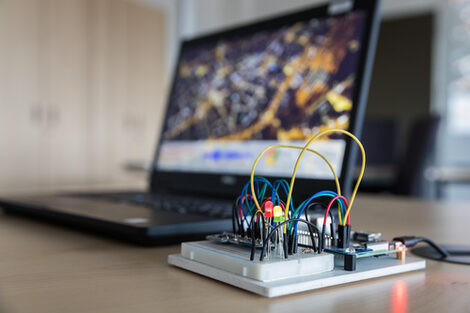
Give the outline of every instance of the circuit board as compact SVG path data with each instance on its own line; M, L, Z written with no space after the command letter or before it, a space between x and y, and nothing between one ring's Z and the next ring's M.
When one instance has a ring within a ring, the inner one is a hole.
M169 256L168 263L267 297L273 297L416 270L425 268L425 261L417 259L406 259L407 241L405 237L397 237L393 240L382 240L380 232L353 231L351 224L351 210L365 167L365 152L361 142L352 134L342 129L329 129L319 133L310 139L303 147L279 145L272 145L263 150L253 164L250 180L243 187L232 208L232 231L208 236L206 241L183 243L181 247L181 254ZM316 151L309 149L309 145L318 138L333 133L339 133L349 136L358 144L362 154L361 172L349 200L341 193L338 177L333 168L330 166L337 190L318 190L307 198L299 199L293 197L293 186L300 159L306 150L317 154L330 164L326 158ZM266 150L280 148L302 149L295 164L290 183L283 179L271 181L266 178L254 176L255 167Z
M371 257L358 257L356 271L347 271L342 268L340 260L331 270L327 267L317 273L298 273L303 269L298 257L287 260L277 257L273 260L263 262L249 262L249 247L237 247L236 253L227 253L226 245L207 241L189 243L192 247L182 254L169 255L168 260L169 264L231 285L266 297L275 297L349 283L417 270L425 269L425 260L410 258L403 260L397 259L394 253ZM258 267L259 272L263 272L263 266L268 266L276 265L275 271L282 267L286 272L297 273L286 278L270 279L264 281L249 275L251 268L247 268L251 264ZM225 257L229 261L223 262L214 259L214 250L219 254ZM327 252L323 255L331 255L337 260L340 254L331 254ZM328 265L328 260L324 260L324 265ZM191 258L191 248L194 252Z
M333 270L334 266L334 255L329 253L316 254L308 253L298 253L295 257L285 260L283 256L276 253L270 257L269 261L265 262L261 262L257 260L250 261L250 250L243 246L230 244L226 245L207 240L209 241L204 241L183 243L181 247L181 255L187 259L212 266L234 274L264 282L296 277L327 272Z

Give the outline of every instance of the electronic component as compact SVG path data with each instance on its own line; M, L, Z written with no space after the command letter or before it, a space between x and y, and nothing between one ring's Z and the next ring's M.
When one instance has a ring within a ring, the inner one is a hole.
M329 129L320 133L307 142L304 148L292 146L278 145L270 146L260 154L253 165L250 181L245 184L232 209L232 232L207 236L207 241L182 244L180 256L170 256L169 263L230 283L226 277L230 277L250 290L260 293L258 287L274 288L280 286L291 286L302 280L305 285L293 289L299 291L315 288L306 280L315 281L320 277L320 285L330 278L342 275L346 272L368 273L354 278L348 277L348 281L358 280L412 270L425 267L423 261L406 261L406 245L401 241L413 243L420 239L400 238L393 241L380 241L382 234L363 231L351 232L350 212L360 180L356 184L350 200L341 195L338 178L333 168L327 159L317 152L308 149L309 144L317 138L328 133L338 132L351 137L359 144L364 161L365 153L360 142L349 132L336 129ZM305 151L310 151L320 156L329 165L335 179L337 188L336 192L326 190L317 192L296 206L292 203L292 188L299 161ZM294 174L290 184L284 180L270 181L262 177L254 177L254 171L257 163L266 150L278 147L302 149L294 169ZM331 284L337 284L342 282L333 279ZM332 213L333 208L339 210L337 215ZM363 160L361 174L365 165ZM278 284L272 285L273 280Z
M297 239L298 245L311 247L313 245L312 242L312 235L314 239L316 242L318 238L318 237L317 233L315 233L311 234L308 229L307 227L300 227L300 224L297 231ZM332 244L333 237L329 235L325 235L324 237L325 241L325 246L331 246Z
M349 271L355 271L356 269L356 261L357 257L356 254L345 254L344 257L344 270Z
M328 253L316 254L299 252L294 259L285 260L283 255L273 253L270 257L269 262L249 261L250 251L241 246L231 245L230 244L222 245L209 241L193 242L183 243L181 247L181 255L185 258L245 277L260 281L271 281L327 272L333 270L334 266L334 256Z
M231 243L231 244L247 246L251 247L253 243L252 239L247 237L243 237L243 236L231 233L223 232L225 233L210 235L206 236L206 240L207 239L214 242L223 243ZM256 239L255 242L255 247L258 248L262 248L263 243L260 239Z
M357 231L352 233L352 238L354 241L363 242L368 242L377 241L381 239L382 235L381 233L371 232L361 231Z
M273 219L275 223L278 223L283 221L284 214L282 208L279 206L275 206L273 209Z
M265 210L264 214L266 218L272 218L274 213L273 212L273 202L271 201L266 201L265 206Z
M389 242L387 241L377 241L373 242L368 242L365 244L365 248L368 250L375 251L385 251L389 250Z
M312 212L314 213L309 212L308 215L308 220L318 228L321 229L323 224L324 224L324 211L323 214L319 212ZM298 225L298 230L304 230L309 229L307 228L309 227L304 224L300 224L302 225ZM325 235L329 235L331 234L331 230L328 226L325 230ZM328 216L327 219L326 224L329 225L333 222L330 216Z
M351 233L349 225L339 225L338 228L338 248L344 249L349 248L350 244L350 233Z
M385 256L378 258L356 258L356 271L346 271L341 267L335 267L332 271L277 280L264 282L240 275L185 257L180 254L174 254L168 256L168 263L173 265L225 283L266 297L276 297L306 291L312 290L375 278L407 272L425 269L425 261L413 258L409 258L405 261L401 261L395 257L389 256ZM235 259L240 260L242 259L248 263L252 262L247 260L247 254L241 256L234 256ZM282 265L286 260L280 260ZM220 245L224 247L227 245Z
M401 237L397 237L393 239L395 243L396 246L398 242L401 242L404 246L408 247L412 247L421 242L425 242L438 252L441 256L441 257L445 258L449 256L449 253L440 247L432 241L429 239L421 237L409 236L403 236Z

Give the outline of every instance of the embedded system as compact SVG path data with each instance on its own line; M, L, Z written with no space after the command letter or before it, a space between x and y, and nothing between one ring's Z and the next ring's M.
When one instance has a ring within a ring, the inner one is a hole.
M277 144L266 147L255 160L252 169L250 179L242 189L232 208L232 231L208 236L206 241L181 243L181 254L169 256L168 260L170 264L183 268L268 297L273 297L357 281L421 269L425 268L425 261L406 257L406 242L401 238L394 240L383 240L381 233L351 229L351 214L355 198L364 173L365 165L365 151L360 141L351 133L342 129L326 129L311 137L303 147L290 145ZM339 180L334 168L323 154L309 147L316 141L327 138L332 135L350 137L358 146L362 155L361 170L357 181L349 200L341 191ZM326 163L335 181L336 190L317 190L309 197L298 202L293 196L296 174L303 156L306 152L313 153ZM299 154L294 166L290 182L283 179L272 181L255 175L256 166L265 153L272 149L291 149L298 150Z

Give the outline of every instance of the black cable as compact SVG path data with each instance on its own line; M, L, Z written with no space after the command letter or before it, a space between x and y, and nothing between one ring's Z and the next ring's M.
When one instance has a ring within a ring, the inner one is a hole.
M243 238L245 235L245 228L244 223L245 225L244 220L245 220L244 216L240 215L239 222L240 220L240 234ZM241 210L241 206L240 204L240 208ZM237 213L238 215L238 212Z
M314 246L314 252L317 252L316 245L316 243L313 234L312 229L309 225L308 227L309 233L312 243L313 248ZM308 212L309 208L315 205L319 205L323 206L322 204L317 202L312 202L314 203L308 204L310 205L304 210L305 218L308 222L309 221ZM325 208L326 210L326 207ZM319 239L320 241L320 238Z
M298 238L297 234L293 234L293 252L292 250L293 254L296 254L298 250Z
M318 229L315 225L310 222L303 219L291 219L280 223L273 228L266 238L263 243L263 246L260 257L260 261L263 261L266 249L267 242L271 242L270 241L273 235L279 228L287 223L292 222L296 222L294 221L306 223L307 225L311 225L316 232L318 236L319 237L320 237L320 233ZM320 249L318 253L321 253Z
M332 210L329 210L328 214L331 220L330 226L332 241L333 241L331 245L336 246L336 223L334 215L332 212ZM320 205L322 208L322 209L326 210L326 206L322 203L318 202L312 202L312 203L308 205L304 212L306 220L310 220L308 218L308 212L310 208L316 205Z
M308 234L310 235L310 239L312 242L313 252L318 252L316 251L320 250L320 246L319 245L317 250L317 243L314 236L313 237L313 233L312 226L311 228L309 224L308 229ZM318 240L320 240L320 237L318 237ZM320 244L319 242L318 244Z
M253 261L254 259L255 252L256 246L255 225L258 223L259 225L259 221L257 222L256 223L254 217L252 220L252 227L251 231L252 235L252 243L250 256L250 260ZM266 226L264 218L265 217L260 214L259 216L261 217L263 229L261 234L260 232L260 236L262 237L262 241L264 244L265 238L265 230ZM257 215L253 216L256 217L256 216Z
M291 255L295 253L294 250L294 235L291 234L289 237L288 250L288 254Z
M252 237L252 243L251 247L250 260L253 261L254 259L255 252L256 246L255 248L256 243L255 232L255 222L253 218L252 223L252 229L251 233Z
M240 200L241 197L239 196L234 203L232 207L232 223L233 233L236 234L240 231L239 216L237 212L238 210L238 204Z
M443 249L438 245L428 238L411 236L403 236L399 237L396 237L392 240L401 242L407 247L412 247L421 242L427 243L429 245L437 251L444 258L445 258L449 257L449 253Z
M313 234L314 230L308 224L308 229L310 238L312 243L312 247L314 251L315 252L319 251L317 249L316 241ZM294 232L294 226L291 230L291 236L295 236L297 238L298 236L296 232ZM297 249L297 247L295 247L295 251L294 254L296 253ZM297 246L297 239L295 239L295 243Z
M326 206L322 203L318 202L313 202L311 203L305 208L304 213L306 220L308 220L308 212L310 208L317 205L322 207L322 210L326 210ZM331 209L330 212L331 214Z
M288 241L287 243L288 237L287 232L283 234L283 244L284 256L286 260L288 257Z
M237 220L236 220L238 224L238 233L243 236L245 235L244 233L243 218L241 210L241 199L240 199L237 206L236 211Z
M466 265L470 265L470 246L460 245L439 245L442 250L446 251L449 255L448 257L442 257L442 255L429 245L423 245L419 247L415 247L410 251L414 254L422 257L431 259L437 261L446 262L456 264Z
M299 246L299 236L296 234L294 234L294 254L296 254ZM313 251L313 252L317 252L317 250L315 246L315 241L312 241Z

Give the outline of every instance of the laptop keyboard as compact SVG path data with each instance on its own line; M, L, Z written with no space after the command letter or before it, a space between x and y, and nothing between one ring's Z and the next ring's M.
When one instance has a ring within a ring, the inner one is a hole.
M196 214L209 216L219 218L230 218L232 214L232 204L227 201L182 196L160 195L145 193L104 193L100 194L90 194L78 195L83 197L118 202L124 204L133 204L142 205L154 209L159 210L176 212L182 214Z

